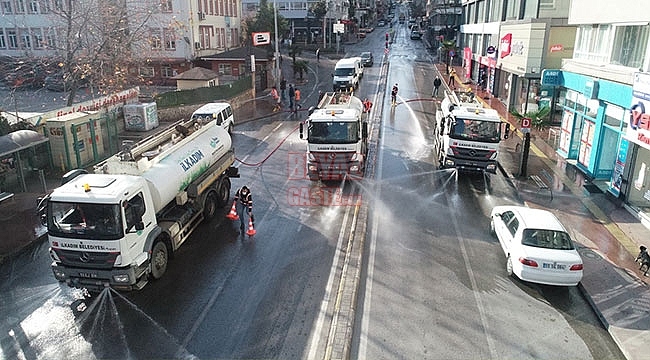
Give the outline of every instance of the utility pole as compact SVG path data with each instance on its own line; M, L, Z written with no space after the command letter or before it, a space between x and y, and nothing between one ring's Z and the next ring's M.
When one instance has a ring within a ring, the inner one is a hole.
M280 84L279 86L280 80L280 69L279 65L280 57L279 47L278 32L277 11L277 7L276 0L274 0L273 4L274 8L274 17L275 39L275 85L279 92Z

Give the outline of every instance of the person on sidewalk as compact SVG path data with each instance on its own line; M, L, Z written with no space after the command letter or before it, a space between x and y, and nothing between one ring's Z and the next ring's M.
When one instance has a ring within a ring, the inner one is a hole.
M281 99L277 89L276 86L273 86L270 94L273 100L274 105L273 110L273 112L277 112L277 111L281 110Z
M297 111L303 107L300 105L301 95L300 89L296 87L294 91L295 95L294 104L294 113L297 114Z
M251 192L249 188L245 185L238 189L234 198L236 205L240 221L240 229L242 234L246 233L245 232L245 224L248 222L245 222L244 217L245 213L244 210L247 210L246 213L253 222L252 209L252 205L253 205Z
M391 91L391 104L393 107L396 106L396 99L398 92L398 84L396 83L393 87Z
M450 67L449 75L449 79L448 86L454 89L456 88L455 81L456 70L452 67Z
M321 61L320 60L320 48L317 48L316 50L316 54L317 62Z
M294 110L294 106L295 90L293 84L289 84L288 90L289 104L289 111L293 112Z
M441 78L440 80L439 76L436 76L434 80L433 85L434 88L432 96L434 97L438 97L439 91L439 89L442 83Z

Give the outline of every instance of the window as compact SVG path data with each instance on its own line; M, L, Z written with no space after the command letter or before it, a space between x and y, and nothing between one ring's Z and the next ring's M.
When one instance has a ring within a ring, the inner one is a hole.
M211 27L209 26L199 26L199 32L200 48L203 49L207 49L211 48L211 36L210 38Z
M31 35L27 29L20 29L21 39L22 43L22 47L25 49L32 49L33 45L32 43L32 39Z
M610 63L629 67L642 68L644 61L644 57L648 43L649 25L641 26L620 26L616 28L614 38Z
M25 0L15 0L16 9L16 13L25 13L26 11L26 7Z
M155 76L155 72L153 67L139 67L139 75L142 77L147 78L151 78Z
M550 10L555 9L555 0L539 0L539 8L542 9L548 9Z
M150 35L151 49L156 50L161 50L162 48L162 43L161 36L158 30L152 30Z
M143 194L139 193L128 201L124 209L126 221L127 231L129 231L136 226L137 223L142 222L142 217L145 213L146 209Z
M623 119L625 115L625 110L618 106L611 104L607 104L605 111L605 123L615 129L621 129L622 118Z
M177 75L177 73L172 67L168 66L163 66L161 69L161 76L164 78L169 78L173 77Z
M50 28L46 30L45 38L46 46L51 49L56 48L56 37L55 30L54 30Z
M39 5L40 13L45 14L50 12L50 4L51 0L38 0Z
M32 29L32 35L34 42L34 48L37 49L41 49L45 47L43 32L41 28L35 28L37 29Z
M17 31L14 29L7 29L7 33L8 45L10 49L17 49L18 47L18 40Z
M611 43L611 26L607 24L592 25L587 25L579 26L576 35L576 48L574 51L574 58L587 60L596 62L605 63L608 61Z
M230 64L219 64L218 68L219 70L219 74L222 75L231 75L232 73Z
M29 5L29 12L33 14L37 14L38 12L39 7L38 0L30 0Z
M172 0L160 0L160 6L161 12L171 12L173 11Z
M6 49L7 47L6 39L5 38L4 29L0 28L0 49Z
M517 218L513 216L511 220L508 222L507 227L513 237L514 237L517 231L519 226L519 222Z
M3 0L2 3L2 10L4 14L11 14L13 13L12 2L9 0Z
M165 29L164 32L165 49L168 50L175 50L176 48L176 37L174 31L170 29Z
M59 11L63 10L63 0L53 0L54 2L54 9Z

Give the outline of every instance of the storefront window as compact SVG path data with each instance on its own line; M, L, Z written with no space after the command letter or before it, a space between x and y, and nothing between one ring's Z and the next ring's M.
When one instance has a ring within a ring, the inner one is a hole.
M575 91L571 90L567 90L565 100L565 106L571 109L575 109L575 105L577 101L578 93Z
M642 210L647 213L650 212L650 164L647 159L650 159L650 150L642 147L638 147L638 151L632 173L631 185L630 187L628 200L629 204Z
M619 130L623 129L621 127L625 114L625 110L618 106L611 104L607 104L605 111L605 116L604 120L606 125L610 126L615 129Z

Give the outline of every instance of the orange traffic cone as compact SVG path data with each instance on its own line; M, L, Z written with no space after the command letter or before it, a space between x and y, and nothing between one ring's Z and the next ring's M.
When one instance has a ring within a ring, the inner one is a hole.
M229 219L234 221L239 219L236 208L236 201L234 201L231 208L230 212L225 216Z
M252 236L256 234L256 230L254 229L254 225L252 217L253 216L249 217L249 224L248 228L247 235Z

